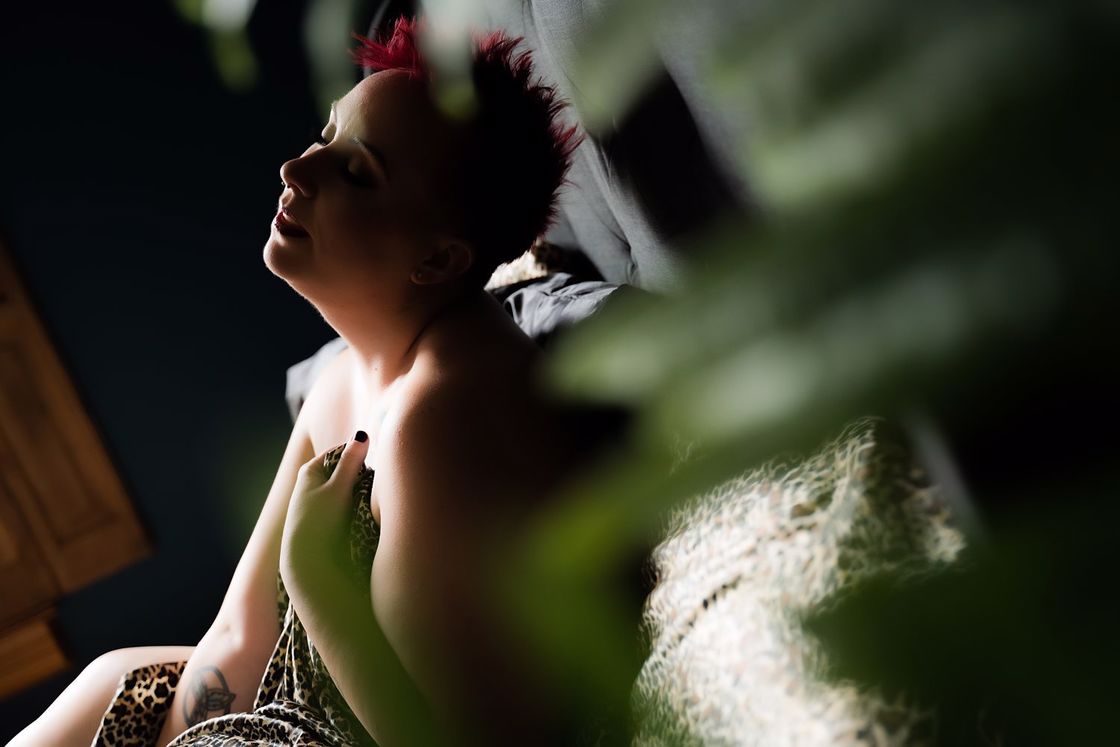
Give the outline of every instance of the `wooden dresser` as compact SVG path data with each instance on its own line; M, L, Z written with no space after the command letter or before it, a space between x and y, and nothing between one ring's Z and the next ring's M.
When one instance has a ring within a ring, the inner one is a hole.
M60 597L148 556L151 547L121 480L97 432L28 297L4 244L0 241L0 699L64 669L70 662L52 627L54 605Z

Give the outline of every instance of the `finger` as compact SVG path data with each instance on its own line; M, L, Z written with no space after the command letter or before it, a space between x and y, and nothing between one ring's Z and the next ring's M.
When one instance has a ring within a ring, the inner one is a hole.
M348 487L353 486L357 480L366 457L368 453L369 443L367 434L360 429L346 444L338 463L329 481L333 483L340 483Z
M324 484L330 476L326 467L326 458L336 447L332 447L313 457L302 465L299 470L299 478L307 487L315 487Z

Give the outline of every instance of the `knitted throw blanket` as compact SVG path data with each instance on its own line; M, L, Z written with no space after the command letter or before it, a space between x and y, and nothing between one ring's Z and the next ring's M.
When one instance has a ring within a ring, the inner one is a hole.
M930 733L932 712L916 704L885 701L875 693L819 678L823 654L801 628L799 614L870 573L893 568L928 568L953 561L963 546L963 535L951 525L948 509L904 445L881 420L867 418L850 425L841 436L807 459L752 470L679 507L669 519L666 537L652 554L658 582L647 601L643 621L651 652L631 692L636 719L635 745L917 745Z

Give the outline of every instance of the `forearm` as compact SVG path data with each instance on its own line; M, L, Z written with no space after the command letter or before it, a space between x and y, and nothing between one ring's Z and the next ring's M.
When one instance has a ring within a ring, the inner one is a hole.
M339 690L368 733L383 747L446 744L439 737L431 709L388 642L373 612L368 591L354 584L335 569L310 569L305 566L294 573L289 564L285 580L295 611Z
M275 642L275 635L271 642L246 638L245 632L223 624L219 620L201 639L183 672L171 706L157 742L157 747L161 747L189 727L204 720L228 713L251 711L270 654Z

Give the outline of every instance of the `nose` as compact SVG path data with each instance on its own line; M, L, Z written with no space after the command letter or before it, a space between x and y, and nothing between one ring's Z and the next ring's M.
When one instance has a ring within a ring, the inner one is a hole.
M308 199L313 198L315 193L314 182L306 156L301 156L285 162L281 167L280 172L281 180L301 197Z

